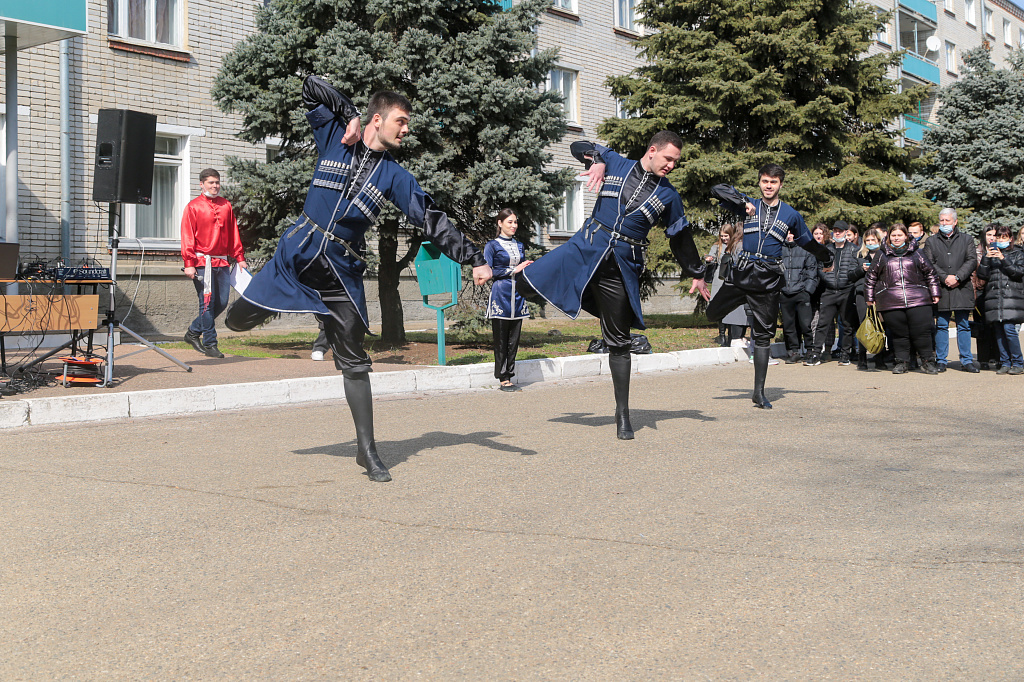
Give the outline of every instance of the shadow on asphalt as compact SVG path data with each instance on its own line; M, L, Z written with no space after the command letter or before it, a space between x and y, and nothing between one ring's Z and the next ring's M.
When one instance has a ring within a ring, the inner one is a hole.
M630 408L630 420L634 431L649 427L656 430L659 422L675 419L691 419L705 422L718 420L717 418L705 415L699 410L677 410L673 411L661 410L647 410ZM614 424L614 417L612 413L598 415L593 413L568 413L562 416L549 419L549 422L565 423L597 428L610 426Z
M805 394L828 393L826 390L799 390L779 388L765 388L765 394L769 401L775 402L776 400L784 399L787 394ZM735 400L742 399L751 400L752 388L734 389L725 389L736 395L725 395L713 396L713 400Z
M476 445L499 452L529 456L536 455L537 451L514 446L494 440L496 436L506 436L502 433L488 431L463 434L435 431L411 439L392 441L378 439L376 443L379 455L384 464L390 468L430 449L463 445ZM357 442L354 440L346 442L292 451L295 455L323 455L355 458L357 453Z

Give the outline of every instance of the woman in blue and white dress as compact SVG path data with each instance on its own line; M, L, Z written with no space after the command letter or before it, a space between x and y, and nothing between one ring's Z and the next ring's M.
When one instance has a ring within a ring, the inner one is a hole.
M510 208L504 208L497 215L498 237L485 244L484 257L494 273L486 317L491 320L494 344L495 364L495 378L501 382L500 390L509 392L521 390L510 380L513 375L523 319L529 318L527 302L516 290L514 276L533 261L525 260L525 250L523 244L513 238L518 226L517 216Z

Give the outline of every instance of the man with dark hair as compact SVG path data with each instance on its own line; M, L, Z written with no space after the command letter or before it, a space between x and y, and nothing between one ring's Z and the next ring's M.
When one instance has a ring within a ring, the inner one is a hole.
M517 284L526 296L537 293L565 315L576 320L582 308L600 319L603 339L609 351L609 364L616 404L615 419L618 439L628 440L634 437L629 415L628 401L631 364L631 327L644 329L639 290L639 277L645 266L648 233L659 221L665 223L671 249L684 272L695 279L690 292L698 291L707 299L703 261L695 246L679 195L665 177L680 159L682 141L675 133L663 131L654 135L643 157L637 162L621 156L607 147L586 141L571 144L571 153L585 165L589 191L599 191L592 215L570 240L521 271Z
M770 346L776 332L780 293L786 283L782 262L783 246L788 234L793 233L795 243L812 253L829 271L833 260L828 250L814 240L801 215L779 198L780 190L786 173L778 164L767 164L759 170L758 184L763 198L752 199L728 185L715 185L711 193L719 199L724 207L738 216L744 216L742 250L737 255L723 284L709 304L706 315L710 321L717 322L738 306L746 303L751 312L752 324L754 379L753 403L759 408L772 409L771 404L764 394L764 385L770 358Z
M183 339L199 352L214 358L224 358L218 347L215 320L227 307L230 293L230 264L237 262L240 268L245 268L246 264L238 226L230 202L219 195L221 185L219 172L211 167L200 171L201 194L186 205L181 222L180 241L185 275L193 281L199 300L199 314L191 323Z
M831 332L837 321L841 324L843 332L840 338L839 365L849 365L858 323L855 286L864 275L862 264L857 254L857 247L849 242L850 226L846 221L838 220L833 224L831 242L826 248L831 252L835 266L829 271L821 270L819 278L824 288L820 299L818 324L814 334L814 348L805 361L806 366L816 366L828 361L831 348L824 348L825 339L833 338Z
M410 173L399 166L387 150L397 149L409 129L411 106L406 98L393 92L378 93L371 97L372 112L363 131L358 112L350 100L324 81L311 75L303 83L303 97L319 154L319 158L301 216L285 232L272 259L256 275L227 314L227 327L237 331L254 328L276 312L314 313L323 323L337 369L343 372L345 395L357 430L357 463L366 468L371 481L388 482L392 477L376 452L370 380L371 360L362 346L369 322L362 279L366 266L364 233L375 223L388 200L395 205L445 254L460 264L472 264L474 282L480 286L492 276L482 254L435 206Z

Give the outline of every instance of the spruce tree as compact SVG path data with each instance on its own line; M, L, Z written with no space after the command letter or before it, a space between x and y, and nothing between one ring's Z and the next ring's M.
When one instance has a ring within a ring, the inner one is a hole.
M935 214L931 202L911 190L904 176L912 170L913 158L897 144L893 121L927 93L923 87L898 94L895 82L887 77L887 69L899 62L899 53L864 56L882 22L874 6L846 0L642 0L643 23L656 30L638 41L639 54L648 62L630 75L608 79L612 91L638 118L605 120L598 132L616 148L639 154L654 131L665 128L678 132L684 140L681 162L669 178L680 192L691 219L709 220L708 228L717 228L719 214L708 190L716 183L730 183L756 197L757 169L770 161L787 169L782 198L802 212L808 222L840 219L863 225L879 220L914 219Z
M481 246L496 233L492 218L503 205L518 211L521 240L529 242L531 227L552 220L572 172L543 170L552 158L545 148L562 138L566 127L560 95L539 89L556 57L555 51L536 51L535 25L550 0L527 0L504 12L494 0L274 0L257 14L257 32L241 41L225 58L212 92L222 109L243 114L242 139L255 143L277 136L284 141L278 157L267 163L229 159L233 199L246 243L260 255L271 255L279 235L299 213L312 175L316 151L301 99L302 79L309 74L320 75L351 98L362 111L373 91L398 90L413 102L412 130L395 155L457 225ZM400 271L411 263L422 237L408 227L394 208L378 222L377 274L382 316L382 341L405 343L403 312L398 289ZM400 254L400 236L406 236L410 249Z
M938 124L925 133L922 147L927 164L914 179L915 184L938 203L958 210L961 226L973 232L990 223L1000 223L1017 229L1024 221L1024 81L1021 52L1015 52L1009 69L995 68L988 48L981 46L963 54L964 72L957 81L939 92Z

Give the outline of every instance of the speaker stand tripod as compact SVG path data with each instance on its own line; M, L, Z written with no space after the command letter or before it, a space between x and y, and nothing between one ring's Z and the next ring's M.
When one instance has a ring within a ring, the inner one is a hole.
M110 203L109 208L108 236L111 255L109 298L109 302L105 317L101 323L107 330L107 350L103 381L100 385L104 387L111 385L113 380L115 331L119 330L126 333L146 347L121 356L120 361L133 355L151 350L155 351L185 370L191 372L192 368L122 324L115 316L115 297L117 278L117 260L120 234L121 203Z

